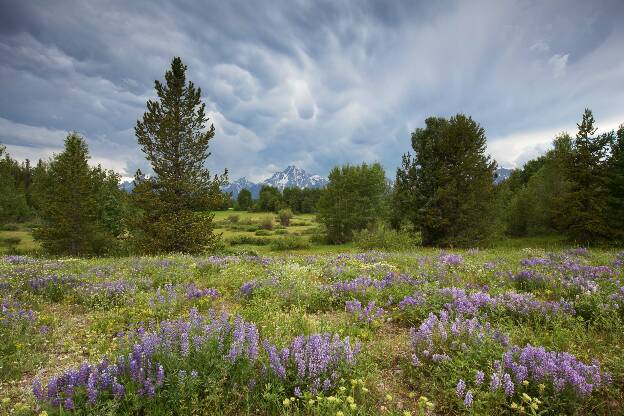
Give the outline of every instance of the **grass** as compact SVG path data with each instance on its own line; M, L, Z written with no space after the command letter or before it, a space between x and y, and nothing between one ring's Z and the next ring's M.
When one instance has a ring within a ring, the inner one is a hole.
M40 251L41 248L38 242L35 241L32 235L32 231L28 225L22 224L16 224L17 230L8 231L0 230L0 242L2 242L9 238L17 238L21 241L17 245L13 247L0 243L0 254L7 254L11 252L22 253L34 253Z
M235 246L238 251L250 250L271 255L265 258L241 256L209 257L173 256L88 259L34 259L0 260L0 297L6 301L3 311L32 310L35 318L0 327L3 344L0 360L0 414L58 414L58 408L35 400L29 389L35 378L46 382L54 375L80 365L129 352L120 334L142 326L154 331L168 320L187 319L192 309L207 317L210 309L231 314L255 325L261 338L282 348L298 336L327 332L363 346L353 366L340 366L333 386L322 394L309 392L311 387L290 366L283 380L261 370L269 361L262 345L257 363L250 366L244 358L231 364L209 347L201 351L193 349L189 356L162 352L155 357L165 365L165 381L154 398L136 395L131 379L124 380L129 395L120 402L102 393L95 405L86 402L79 387L75 402L83 414L220 414L343 415L464 414L514 413L512 406L538 406L538 414L617 414L624 399L624 317L616 302L624 282L623 255L612 250L570 251L566 248L548 249L548 240L524 241L482 250L453 250L446 252L425 247L397 253L359 252L352 246L313 245L301 250L270 252L271 246ZM548 379L517 384L512 397L488 389L495 359L501 359L506 348L485 329L481 338L462 332L455 336L448 325L445 337L436 335L443 324L435 324L431 345L413 348L409 328L418 329L429 316L440 316L440 310L447 310L456 319L475 319L508 336L510 344L544 346L547 350L567 352L586 364L597 359L613 381L580 398L569 387L558 393ZM565 299L577 312L532 312L506 303L458 312L471 302L460 297L456 304L448 292L452 287L501 299L511 293L520 295L525 308L546 307ZM544 284L521 288L512 277L524 268L547 277ZM474 395L474 404L467 409L456 393L456 384L462 378ZM178 383L178 370L197 370L200 384ZM477 370L486 372L486 387L480 387L473 382ZM427 358L426 349L450 358L439 362ZM261 216L243 212L240 219L259 221ZM383 311L368 320L366 307L373 311L381 307ZM528 259L549 259L531 266L521 264ZM422 300L409 304L402 302L410 296ZM217 290L219 296L205 295L208 288ZM304 397L296 397L294 387L301 387ZM191 284L199 295L187 296ZM421 365L413 366L413 355L418 355ZM251 380L258 380L257 387L249 388ZM229 213L219 214L224 221Z

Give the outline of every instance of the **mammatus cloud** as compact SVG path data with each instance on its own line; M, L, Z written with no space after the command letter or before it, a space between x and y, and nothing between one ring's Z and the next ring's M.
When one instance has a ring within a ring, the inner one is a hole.
M380 161L386 168L391 177L403 154L410 149L410 133L429 116L450 116L459 112L469 114L486 129L490 151L502 166L517 166L545 149L560 130L573 132L585 106L593 108L599 127L624 122L624 26L624 4L617 0L589 2L559 0L550 2L484 1L399 2L271 2L264 5L242 1L220 2L154 2L145 1L97 3L53 0L42 3L0 1L0 140L16 158L38 159L61 149L64 135L73 130L86 135L94 161L130 177L138 167L146 171L147 165L136 143L132 128L145 110L145 103L153 94L153 79L161 79L173 56L181 56L189 68L188 77L200 87L217 132L208 166L214 172L229 168L232 179L244 175L256 181L292 163L310 172L325 174L336 164Z

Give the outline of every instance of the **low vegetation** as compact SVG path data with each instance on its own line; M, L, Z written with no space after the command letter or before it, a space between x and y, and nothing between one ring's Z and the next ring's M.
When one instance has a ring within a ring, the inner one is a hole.
M529 414L616 414L624 397L622 381L624 376L624 253L596 250L495 249L452 252L426 249L399 253L372 252L264 257L241 255L199 257L183 256L51 260L9 255L0 260L2 358L0 376L3 412L15 414L136 414L242 414L391 415L524 413Z

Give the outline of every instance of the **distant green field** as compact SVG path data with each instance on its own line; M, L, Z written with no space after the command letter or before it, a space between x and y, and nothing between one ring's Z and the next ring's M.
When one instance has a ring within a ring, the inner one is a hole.
M31 230L25 226L20 224L21 225L17 225L18 229L14 231L6 231L0 230L0 254L5 254L13 252L20 253L31 253L39 251L41 247L33 238ZM19 239L19 243L15 245L7 243L7 239Z
M311 244L311 236L320 234L321 230L314 214L298 214L293 216L288 226L281 225L276 213L237 211L230 210L215 212L215 231L221 234L226 248L234 248L242 250L251 250L264 253L274 251L273 242L288 237L300 241L309 246L306 250L312 252L322 252L335 251L335 247L322 244L320 246Z

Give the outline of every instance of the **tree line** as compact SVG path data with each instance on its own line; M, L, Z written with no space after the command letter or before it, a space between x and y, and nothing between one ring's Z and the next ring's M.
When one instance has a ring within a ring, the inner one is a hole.
M238 210L256 212L278 212L284 209L290 209L293 213L304 214L316 212L316 207L322 191L321 189L313 188L308 188L302 189L294 187L286 188L282 191L275 187L268 185L263 185L260 190L259 195L257 199L253 199L251 191L245 188L241 189L235 200L232 199L228 207Z
M532 236L558 233L578 245L624 243L624 125L617 130L598 134L592 112L586 109L574 138L564 133L554 139L552 150L513 171L509 178L495 185L496 163L486 152L485 130L471 117L461 114L448 118L431 117L411 134L411 152L406 152L391 186L380 163L337 166L330 172L328 186L323 189L286 188L283 192L265 185L255 201L248 189L243 189L234 201L220 190L227 181L227 171L212 176L205 167L215 129L209 122L199 88L186 79L186 67L179 58L174 58L163 82L155 80L156 100L147 100L145 113L135 126L137 141L152 169L151 175L136 171L132 193L119 190L119 175L100 166L91 167L86 140L75 132L67 135L62 152L32 166L29 160L19 164L0 145L0 224L35 220L34 236L48 253L63 255L100 255L131 252L146 254L174 252L199 253L217 250L220 246L219 236L214 232L214 210L230 206L240 210L306 213L315 212L329 243L344 243L356 238L364 230L372 234L389 230L411 236L425 245L448 247L486 246L499 236Z

